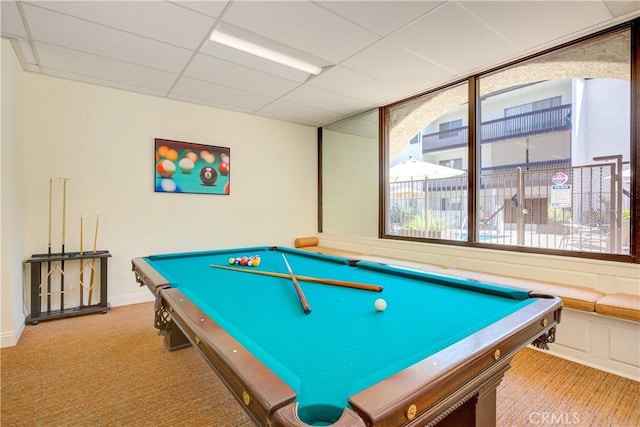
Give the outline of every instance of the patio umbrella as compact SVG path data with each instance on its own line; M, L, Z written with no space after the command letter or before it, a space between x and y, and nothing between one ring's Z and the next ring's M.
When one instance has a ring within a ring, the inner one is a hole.
M411 185L413 190L413 181L424 181L424 191L422 192L424 197L424 230L426 233L428 226L428 180L433 179L441 179L459 176L464 174L464 171L439 165L437 164L416 160L411 157L405 161L390 168L390 181L395 182L412 181Z
M390 176L392 182L447 178L463 175L464 171L439 165L437 164L416 160L412 158L410 158L405 161L390 168Z

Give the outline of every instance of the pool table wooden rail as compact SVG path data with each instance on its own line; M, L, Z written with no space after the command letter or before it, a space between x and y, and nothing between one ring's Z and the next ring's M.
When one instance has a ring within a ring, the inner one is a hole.
M147 286L154 295L158 295L159 289L165 288L170 286L169 281L160 274L147 263L141 256L137 258L132 259L132 270L134 273L136 282L141 286Z

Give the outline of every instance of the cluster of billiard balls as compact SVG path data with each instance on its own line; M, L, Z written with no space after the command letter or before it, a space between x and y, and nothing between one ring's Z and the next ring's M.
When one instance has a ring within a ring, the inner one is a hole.
M231 257L228 261L230 265L237 265L253 267L259 267L261 260L259 255L255 256L251 256L235 257L236 258Z

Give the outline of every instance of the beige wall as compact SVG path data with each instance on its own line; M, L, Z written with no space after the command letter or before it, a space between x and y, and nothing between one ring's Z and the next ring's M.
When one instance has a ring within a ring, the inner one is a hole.
M21 145L23 141L23 74L10 42L3 39L1 43L1 124L0 159L0 284L0 346L14 345L24 327L24 316L22 308L23 289L22 284L22 261L24 249L23 237L24 233L23 211L21 202L22 196L18 182L21 175Z
M108 249L113 256L109 261L109 301L113 306L152 299L149 291L136 285L130 266L130 258L157 253L202 250L250 245L292 245L296 236L314 234L317 229L317 140L315 128L287 123L238 113L21 72L23 82L24 124L14 132L23 134L20 145L23 155L14 159L16 165L11 185L16 187L17 211L23 214L11 227L19 233L5 242L3 219L3 249L11 248L22 261L33 253L43 253L47 251L49 178L54 177L53 206L53 252L59 252L62 238L62 184L58 177L68 178L66 217L66 251L79 251L80 215L84 216L84 250L92 248L95 217L100 216L98 249ZM231 147L231 196L154 193L154 141L155 137ZM4 296L5 284L3 268L3 311L22 312L21 297L6 305ZM65 297L65 304L78 303L75 293ZM8 201L5 192L3 160L3 205ZM5 147L3 114L3 157ZM3 76L3 107L5 103L4 80Z
M323 162L323 173L322 177L323 193L323 229L324 233L374 237L378 235L378 140L329 130L323 130L323 144L322 148Z

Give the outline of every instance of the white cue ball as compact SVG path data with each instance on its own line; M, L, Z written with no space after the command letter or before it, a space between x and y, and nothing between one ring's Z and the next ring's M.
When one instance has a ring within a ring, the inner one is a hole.
M385 300L381 298L379 298L375 300L374 305L376 309L377 310L381 312L385 310L387 308L387 304Z

